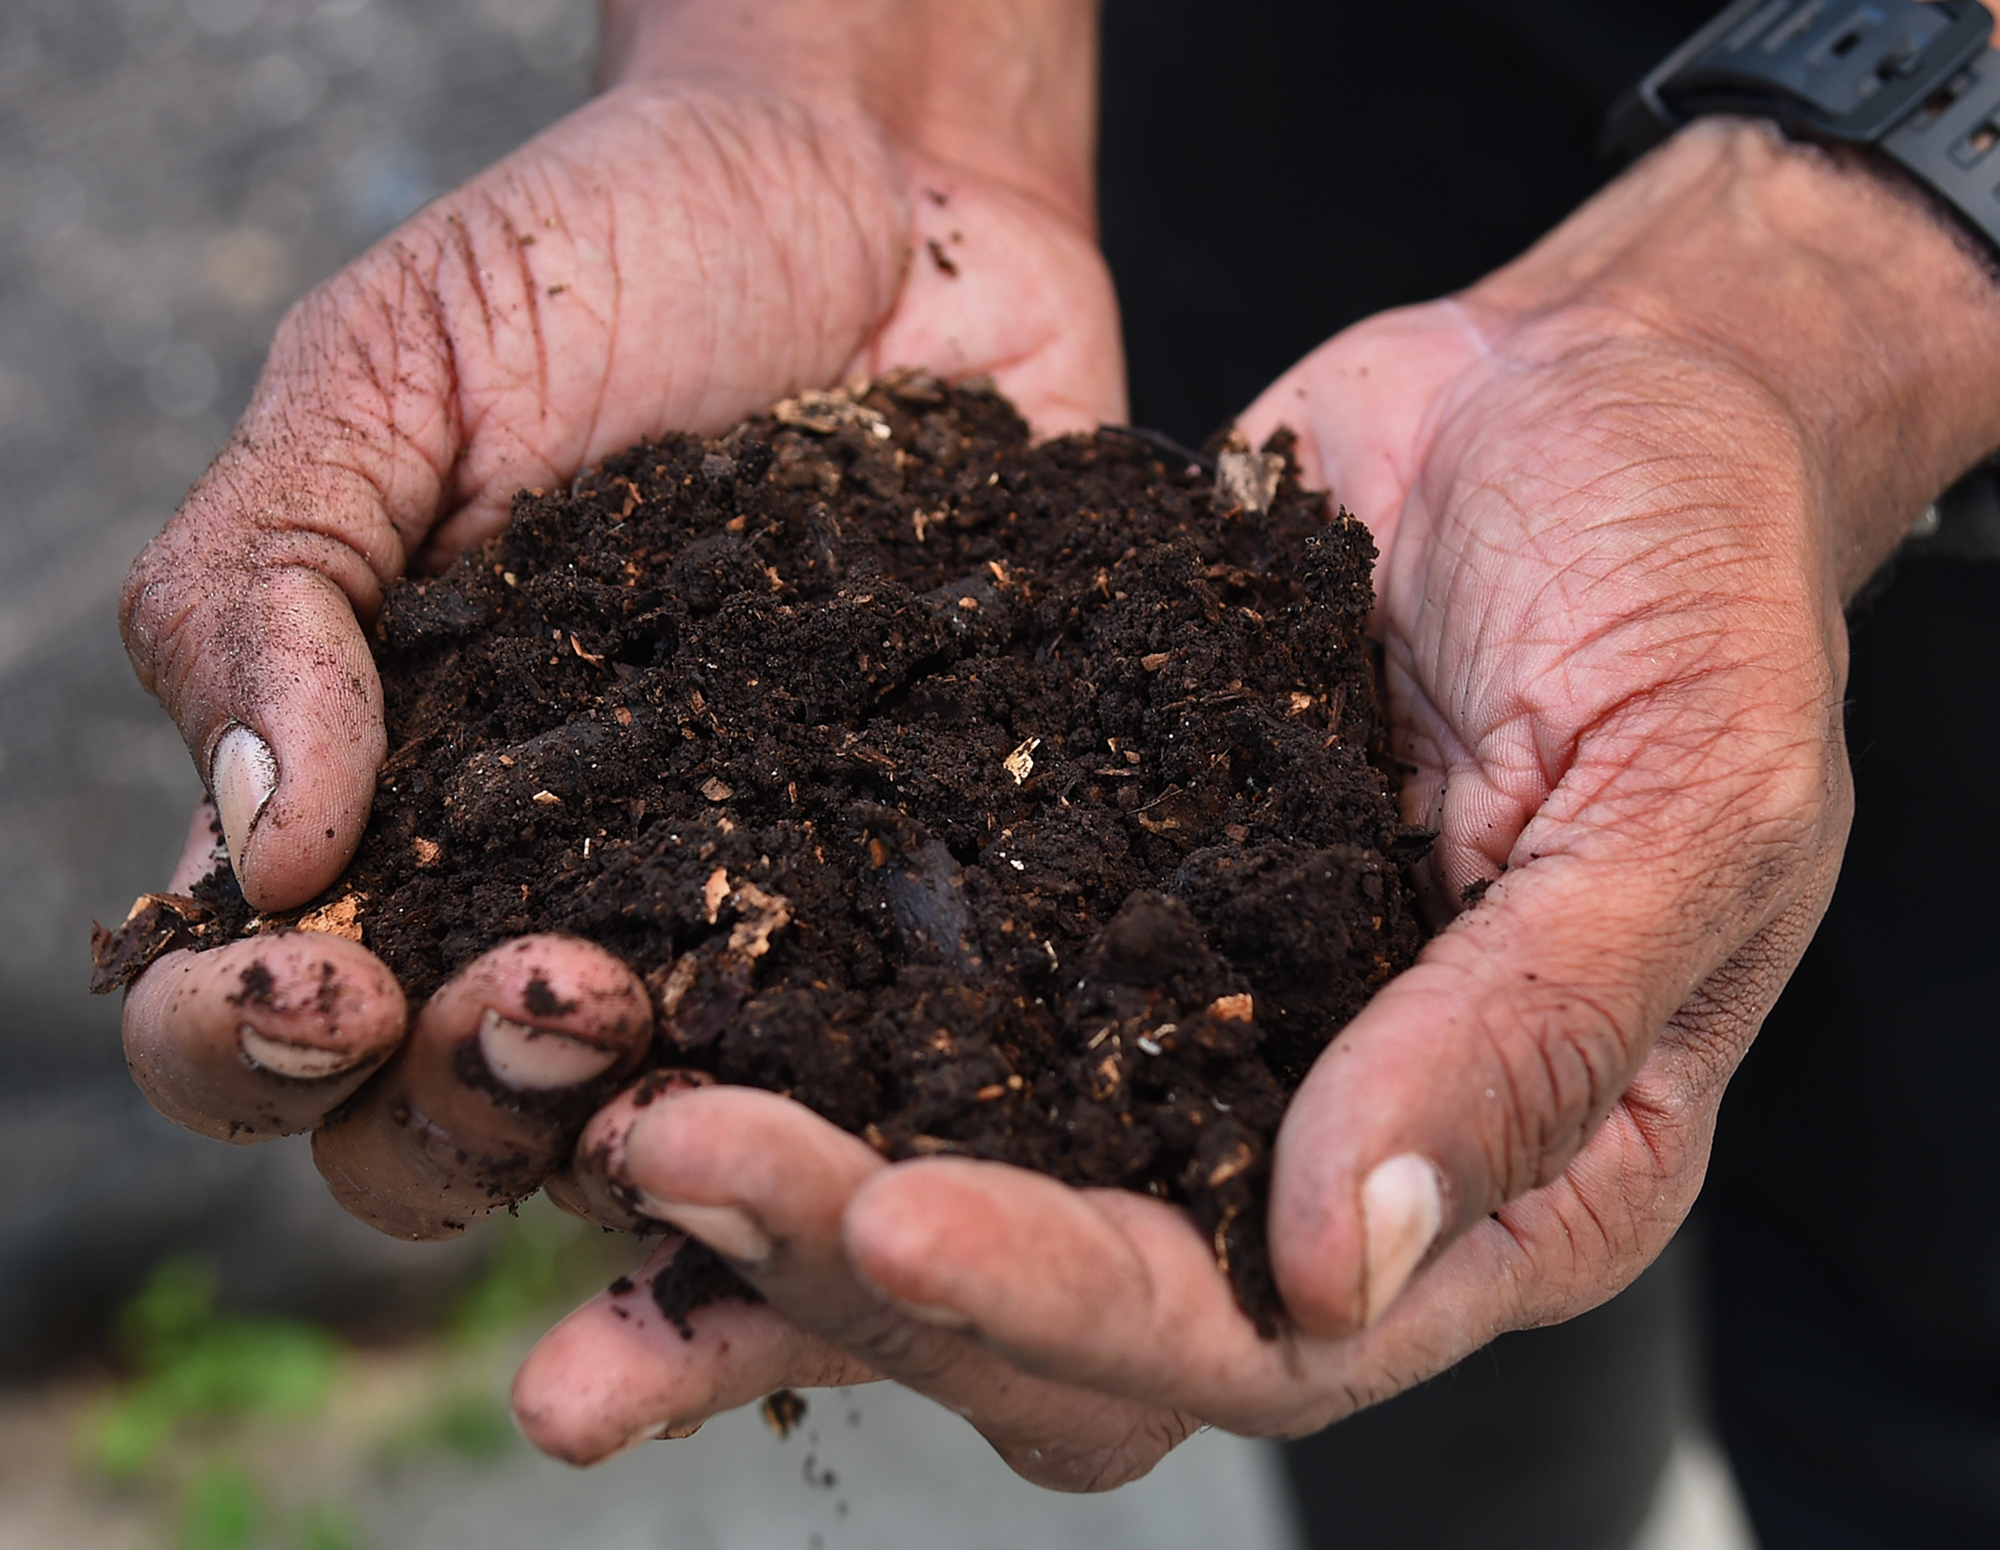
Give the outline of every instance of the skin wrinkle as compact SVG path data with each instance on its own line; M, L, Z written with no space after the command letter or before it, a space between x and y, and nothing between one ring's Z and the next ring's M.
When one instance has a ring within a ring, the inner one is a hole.
M1604 1035L1574 1050L1588 1080L1582 1106L1563 1099L1567 1086L1553 1067L1547 1067L1548 1089L1557 1100L1546 1108L1566 1126L1568 1114L1596 1112L1605 1086L1588 1051L1597 1048L1631 1052L1639 1040L1631 1029L1651 1023L1641 1007L1634 1018L1623 1017L1612 1004L1598 1000L1566 968L1543 961L1536 990L1528 996L1511 989L1501 1005L1524 1020L1534 1016L1531 996L1557 997L1580 1006L1589 1018L1563 1017L1571 1009L1566 1003L1541 1014L1559 1037L1568 1038L1592 1019ZM1492 933L1459 929L1447 934L1454 954L1474 953L1475 962L1450 965L1474 989L1470 993L1484 1011L1498 986L1511 985L1520 972L1514 943L1492 940ZM1509 1086L1508 1112L1522 1115L1539 1106L1526 1103L1507 1051L1523 1041L1545 1062L1549 1059L1549 1035L1529 1035L1525 1042L1481 1017L1479 1030ZM1595 951L1601 957L1606 948L1600 940ZM1660 977L1678 980L1680 974L1670 972ZM1655 990L1645 999L1656 999L1660 992Z
M1506 1085L1511 1103L1502 1136L1512 1142L1504 1145L1499 1167L1492 1172L1482 1208L1487 1209L1545 1184L1558 1175L1581 1147L1588 1124L1586 1107L1572 1096L1572 1073L1554 1045L1567 1045L1583 1078L1583 1099L1595 1098L1599 1086L1592 1061L1578 1048L1576 1038L1559 1024L1557 1029L1529 1035L1526 1056L1540 1067L1542 1090L1550 1100L1546 1109L1522 1098L1528 1086L1512 1074L1520 1060L1509 1056L1509 1047L1496 1031L1486 1034L1494 1056L1508 1075ZM1558 1016L1568 1009L1559 1005L1554 1012Z
M502 248L513 257L512 269L524 297L532 299L538 295L541 289L527 245L523 243L506 206L494 190L482 187L478 192L479 204L483 208L487 224L498 227ZM465 265L469 282L474 284L485 324L489 355L497 356L499 343L486 302L484 287L477 279L479 267L475 259L469 226L461 218L453 217L458 220L466 252Z
M1631 759L1617 751L1620 730L1629 725L1634 729L1629 741L1634 750L1656 751L1660 745L1659 710L1674 692L1706 685L1714 674L1704 673L1638 688L1613 700L1574 730L1565 734L1549 727L1549 735L1565 737L1554 762L1560 773L1553 781L1546 777L1552 772L1544 765L1544 790L1530 799L1539 809L1578 778L1597 769L1603 772L1598 790L1579 792L1580 806L1598 805L1611 789L1623 787L1635 772ZM1550 717L1530 707L1514 718L1536 728L1547 728ZM1719 737L1739 730L1731 727Z
M1537 1041L1561 1105L1552 1124L1544 1123L1539 1154L1531 1171L1535 1188L1559 1175L1607 1113L1617 1092L1599 1066L1607 1063L1617 1070L1638 1063L1632 1060L1635 1042L1622 1036L1613 1024L1610 1038L1592 1038L1575 1023L1564 1021L1558 1022L1553 1038L1545 1035ZM1565 1097L1565 1070L1582 1075L1582 1092ZM1585 996L1575 995L1571 998L1582 1001L1604 1021L1606 1014ZM1557 1008L1558 1014L1568 1011L1567 1006Z
M1664 1201L1675 1208L1662 1212L1657 1209L1640 1215L1637 1220L1652 1230L1641 1233L1649 1253L1657 1247L1653 1240L1665 1241L1657 1227L1670 1226L1679 1219L1678 1200L1689 1198L1699 1188L1712 1132L1712 1115L1676 1150L1682 1160L1676 1162L1663 1143L1656 1142L1640 1106L1646 1095L1643 1073L1614 1111L1614 1117L1622 1117L1654 1164L1647 1172L1656 1179L1679 1185ZM1699 1020L1692 1001L1662 1040L1661 1060L1649 1062L1649 1069L1664 1063L1667 1052L1695 1037L1689 1024ZM1767 973L1759 990L1757 1021L1774 998L1783 975ZM1768 929L1753 938L1735 962L1760 960L1774 933ZM1726 1056L1720 1063L1710 1059L1703 1061L1712 1085L1721 1083L1734 1061ZM1808 901L1790 910L1783 919L1792 923L1802 914L1817 915L1818 907ZM1576 1191L1579 1206L1590 1211L1601 1225L1602 1219L1572 1178L1566 1186ZM1801 950L1807 933L1794 927L1789 931L1794 946ZM1655 1107L1665 1115L1675 1106L1661 1103ZM1526 1241L1509 1220L1508 1228L1519 1240ZM1741 1047L1736 1046L1727 1053L1740 1059ZM1708 984L1720 983L1725 976L1712 976ZM1679 1107L1685 1109L1691 1106L1685 1098ZM1637 1198L1637 1187L1627 1193ZM1673 1134L1670 1125L1661 1134Z
M1637 720L1644 728L1629 740L1636 749L1657 753L1662 741L1657 724L1647 724L1653 695L1684 694L1706 679L1698 678L1685 682L1663 684L1644 699L1614 705L1603 711L1604 726L1585 725L1575 740L1579 743L1594 742L1601 745L1594 761L1605 767L1605 785L1617 783L1630 772L1620 767L1626 757L1614 751L1607 753L1601 746L1609 731L1621 719ZM1473 771L1503 791L1509 784L1503 768L1496 768L1496 747L1514 743L1507 729L1524 721L1534 726L1538 717L1531 711L1496 725L1476 752L1459 748L1443 763L1450 768ZM1583 766L1573 748L1562 751L1553 759L1544 751L1544 791L1516 792L1515 801L1530 812L1540 803L1543 817L1550 817L1549 800L1567 786L1574 786ZM1553 791L1546 788L1553 764L1569 764L1569 771ZM1604 794L1602 789L1580 793L1575 804L1586 809ZM1688 784L1687 773L1676 769L1672 782L1684 789ZM1505 853L1505 844L1493 848L1496 855ZM1726 729L1717 729L1718 740ZM1425 719L1436 716L1431 710Z
M533 281L532 271L528 271L524 276L524 304L528 332L534 344L536 368L537 399L542 408L542 415L546 417L549 394L548 346L542 310L542 295ZM457 356L456 344L453 340L453 355ZM521 265L526 269L524 254Z
M681 169L689 189L678 201L688 235L687 247L700 295L719 295L710 253L703 240L711 227L697 201L723 209L744 202L754 214L746 224L761 238L775 227L792 225L788 212L772 210L766 200L764 179L749 175L759 156L746 131L738 128L732 115L720 119L705 99L688 104L689 127L708 146L709 156L699 169L690 164ZM815 318L811 329L800 327L800 267L796 264L793 242L775 244L762 256L775 264L781 281L779 292L791 302L788 343L810 332L819 344L818 329L824 326ZM698 379L706 384L699 397L703 418L715 413L715 363L721 355L719 335L710 312L703 313L701 341L696 353L703 365ZM758 103L755 110L780 138L777 184L781 187L788 183L789 136L801 133L801 126L785 124L769 104ZM724 264L736 304L731 317L753 313L752 298L743 294L744 272L729 263L734 254L719 244L714 257ZM789 388L796 370L784 374ZM812 133L809 119L802 132Z
M388 295L369 285L388 331L387 347L394 368L386 378L377 371L367 339L350 334L351 346L363 361L364 375L380 401L380 422L390 441L381 458L384 473L372 481L381 497L391 495L390 482L402 463L399 452L410 454L431 474L419 500L384 505L385 514L403 536L406 549L419 549L435 516L443 485L465 427L454 408L462 402L462 366L442 300L426 279L419 256L402 240L388 245L389 274L396 293ZM409 341L399 321L412 297L418 302L442 378L434 399L450 414L444 445L435 447L412 435L400 406L406 385L401 377L400 358Z
M814 341L814 358L832 361L844 359L852 353L852 345L833 339L824 313L818 307L804 308L806 316L800 317L806 288L799 283L801 272L822 267L834 249L825 224L826 212L816 203L811 213L812 242L805 244L785 243L775 255L787 279L786 293L792 298L794 335L809 332ZM809 113L795 131L798 143L788 149L788 157L799 157L834 188L845 188L844 171L834 165L819 119ZM761 213L768 208L762 187L752 193ZM846 203L844 197L833 202L836 210ZM870 305L879 302L871 288ZM745 298L746 307L754 305L754 298Z
M604 199L605 247L608 257L606 268L611 292L608 318L586 307L597 321L604 336L605 363L582 433L582 444L587 448L597 444L609 386L614 379L618 363L617 349L622 313L622 267L619 261L619 230L616 199ZM535 285L532 271L527 268L524 249L522 255L524 282L532 293ZM546 420L548 409L544 400L541 413Z
M371 314L382 333L381 351L387 355L386 368L377 362L377 343L355 323L346 322L346 307L335 307L335 335L339 347L328 351L329 374L342 389L348 387L347 376L334 363L350 357L378 405L378 421L390 449L401 447L417 450L406 438L397 413L397 401L402 387L400 359L402 328L397 315L413 289L429 315L433 329L443 336L443 322L436 299L415 271L415 257L404 243L395 240L388 247L389 273L394 285L388 290L362 283L359 313L364 318ZM457 381L454 357L447 356L447 375L451 396L456 396ZM388 450L384 461L394 467L394 450Z
M703 313L701 331L697 340L681 339L672 341L661 364L663 395L673 395L679 383L675 373L678 359L690 355L699 363L698 380L708 379L718 354L715 328L708 312ZM680 194L675 203L688 236L687 251L694 270L693 284L701 295L708 296L716 293L701 235L705 227L697 212L689 208L692 194ZM754 192L724 153L714 126L697 104L690 109L692 131L706 141L723 174L724 194L741 194L754 198ZM785 273L785 291L790 292L792 275ZM682 167L682 176L686 177L691 169Z
M536 349L536 378L529 400L535 407L537 430L546 433L549 409L548 350L542 319L543 291L524 246L513 238L511 224L497 198L485 192L489 215L501 228L504 241L514 254L514 267ZM553 477L555 470L570 460L568 451L552 449L531 440L503 406L520 398L521 382L518 373L503 372L500 380L471 391L489 401L480 414L481 422L491 420L504 428L507 438L526 455L527 476L539 481ZM603 383L609 370L608 351L605 371L599 374L597 399L580 440L586 445L594 440L597 413L602 407ZM490 478L483 480L474 498L510 501L512 491L496 488ZM564 290L569 305L581 307L586 316L595 316L574 280ZM496 361L505 359L504 349L491 352ZM499 459L500 469L506 470L506 459ZM615 259L610 266L615 275Z
M882 264L883 254L877 253L869 299L875 322L866 332L872 338L895 312L911 272L908 243L891 242L890 262L886 274ZM882 185L889 193L884 230L906 233L910 229L912 205L897 171L897 160L885 145L876 147ZM859 204L851 195L836 206L836 213L846 222L849 238L861 252L875 245L861 223ZM822 167L832 181L841 182L838 169L832 163L827 138L816 124L806 143L815 164Z
M1489 1051L1500 1071L1499 1086L1503 1094L1499 1126L1496 1133L1483 1126L1479 1132L1485 1157L1486 1173L1494 1188L1501 1190L1503 1201L1519 1191L1508 1191L1503 1183L1514 1176L1514 1160L1528 1153L1526 1107L1514 1063L1506 1058L1504 1052L1494 1047L1494 1039L1488 1034ZM1485 1203L1490 1208L1490 1189Z
M424 505L423 523L427 538L439 515L445 494L464 464L464 449L477 441L488 412L469 403L482 396L467 373L465 362L471 358L460 341L455 309L445 299L445 246L440 243L427 263L398 243L399 257L407 253L407 280L424 300L437 346L445 362L444 386L437 396L451 406L452 431L445 443L449 455L425 458L434 475L436 492ZM468 224L454 212L446 225L465 245L464 266L475 271L479 263ZM539 317L535 310L536 296L530 272L525 290L531 325L539 329ZM489 347L496 343L482 285L476 290L487 325ZM421 404L427 396L420 387L404 396ZM405 445L418 446L414 438L404 435ZM403 417L399 411L395 417L400 427Z
M1594 1267L1611 1257L1613 1238L1583 1191L1572 1189L1567 1191L1572 1203L1572 1209L1558 1213L1563 1229L1563 1241L1570 1253L1569 1280L1587 1282L1595 1280ZM1584 1222L1588 1222L1595 1232L1595 1254L1587 1235L1581 1231Z
M1704 793L1713 786L1755 783L1762 768L1772 777L1798 764L1816 768L1820 763L1818 741L1796 740L1769 747L1776 730L1765 730L1764 722L1774 712L1788 722L1798 719L1799 711L1772 707L1753 722L1743 712L1718 718L1699 740L1683 745L1678 728L1698 728L1704 723L1696 709L1709 703L1742 705L1753 698L1734 686L1746 670L1733 666L1695 672L1624 696L1578 729L1564 778L1549 794L1553 797L1587 770L1603 770L1603 785L1580 793L1579 807L1597 800L1646 769L1660 770L1658 785L1640 789L1670 798L1690 790ZM1747 758L1735 751L1713 775L1702 775L1726 750L1741 750L1746 743L1767 745L1761 756ZM1562 813L1545 811L1543 817L1560 821ZM1795 752L1809 753L1803 760L1788 756ZM1758 712L1753 702L1745 711Z
M1683 522L1647 538L1628 554L1611 561L1596 553L1548 566L1551 573L1520 601L1527 615L1561 616L1555 610L1591 610L1611 617L1611 623L1629 626L1649 624L1661 618L1677 620L1690 611L1700 620L1710 611L1700 601L1714 595L1713 582L1726 579L1733 587L1741 582L1743 571L1759 557L1730 546L1722 536L1728 530L1722 523L1691 529ZM1687 506L1595 525L1592 540L1625 526L1650 529L1696 511L1711 513L1713 509L1690 502ZM1633 585L1635 577L1664 574L1682 578L1674 590L1647 597L1647 589ZM1752 592L1734 594L1735 603L1767 610L1781 618L1779 599ZM1576 641L1578 651L1601 642L1602 635ZM1711 582L1709 591L1690 584L1696 581ZM1700 632L1690 629L1690 637L1713 629L1704 625Z
M1644 1198L1640 1204L1649 1205L1655 1201L1657 1181L1674 1178L1684 1171L1687 1146L1674 1144L1670 1137L1679 1117L1659 1116L1651 1125L1637 1102L1623 1098L1606 1121L1606 1128L1616 1139L1629 1132L1618 1150L1627 1155L1635 1146L1646 1160L1643 1170L1620 1169L1620 1177L1630 1181L1626 1194L1628 1199ZM1645 1239L1642 1223L1657 1223L1657 1215L1634 1210L1630 1218L1634 1242Z
M1630 1169L1611 1169L1608 1184L1625 1186L1617 1191L1622 1200L1638 1203L1626 1213L1634 1229L1636 1243L1644 1249L1647 1262L1667 1242L1692 1196L1699 1190L1705 1171L1712 1125L1693 1126L1675 1157L1658 1166L1651 1166L1656 1151L1641 1140L1638 1146L1650 1165L1644 1174L1634 1179ZM1584 1186L1595 1174L1565 1178L1555 1199L1574 1200L1577 1209L1591 1210L1594 1220L1604 1221L1590 1201L1591 1191ZM1617 1147L1622 1159L1631 1155L1629 1147L1617 1145L1627 1130L1636 1135L1639 1129L1628 1110L1623 1112L1618 1129L1608 1131L1601 1152ZM1630 1281L1620 1268L1611 1278L1622 1285ZM1663 1190L1667 1210L1658 1209Z
M465 218L461 213L453 212L444 217L447 246L456 252L460 259L465 281L477 303L486 341L490 348L496 341L494 314ZM533 275L527 271L523 252L523 284L532 291ZM492 202L489 194L484 197L490 209Z
M370 563L384 584L403 572L417 535L405 533L392 516L399 506L388 480L394 477L395 462L376 453L377 430L392 448L400 439L394 425L365 426L350 416L326 413L327 391L322 387L314 421L326 434L316 440L301 431L288 407L281 405L272 414L279 449L259 449L258 461L274 461L283 456L296 456L316 468L347 475L362 490L371 494L382 520L374 529L384 542L379 550L371 539L365 550ZM421 445L410 449L422 462L428 459ZM372 623L372 615L363 615L363 623Z

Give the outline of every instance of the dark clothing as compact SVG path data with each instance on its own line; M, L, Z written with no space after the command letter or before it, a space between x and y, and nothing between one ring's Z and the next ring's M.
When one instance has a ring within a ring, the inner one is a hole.
M1984 1112L2000 1088L2000 1032L1989 993L2000 839L1975 817L2000 771L2000 723L1984 687L2000 679L2000 561L1910 559L1857 625L1849 727L1859 803L1846 870L1826 926L1725 1101L1703 1212L1713 1217L1699 1320L1711 1324L1711 1402L1766 1550L2000 1544L2000 1186L2000 1128ZM1134 420L1198 444L1301 354L1359 317L1454 290L1521 252L1611 174L1593 150L1609 102L1712 13L1719 0L1444 0L1422 7L1268 1L1107 0L1101 217L1126 323ZM1679 1401L1657 1355L1679 1299L1646 1291L1561 1330L1511 1336L1436 1382L1291 1452L1315 1547L1619 1546L1643 1511Z
M1597 1310L1558 1326L1504 1336L1434 1380L1285 1449L1286 1469L1310 1550L1607 1550L1628 1544L1646 1516L1688 1403L1690 1301L1696 1264L1687 1244L1678 1242L1624 1294Z
M1707 0L1434 0L1420 7L1345 0L1106 0L1100 195L1104 247L1117 279L1126 331L1134 420L1197 445L1296 359L1340 328L1389 306L1418 302L1461 287L1522 252L1611 175L1594 148L1608 104L1717 8Z
M1717 1419L1762 1525L1784 1519L1798 1531L1767 1531L1767 1547L2000 1545L2000 1079L2000 1017L1994 997L2000 830L1982 816L2000 766L2000 721L1990 687L2000 681L2000 562L1903 556L1877 597L1854 610L1847 728L1856 785L1856 820L1836 896L1818 935L1724 1100L1705 1204L1711 1223Z

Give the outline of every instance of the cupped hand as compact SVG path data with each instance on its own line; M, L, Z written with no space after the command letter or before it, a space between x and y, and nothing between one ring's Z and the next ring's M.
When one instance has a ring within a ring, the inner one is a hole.
M1087 216L901 145L859 112L753 88L638 81L620 85L423 212L307 297L283 321L249 407L226 447L132 570L122 602L126 645L141 679L174 716L219 806L233 868L251 904L268 909L300 904L334 881L360 840L384 749L380 691L364 635L387 585L411 565L434 566L503 526L515 491L565 481L603 455L672 430L716 431L789 391L892 364L916 364L956 377L991 372L1041 430L1065 430L1120 417L1123 390L1114 305Z
M1177 1209L1137 1194L1081 1190L1002 1165L941 1156L886 1166L800 1108L770 1095L693 1091L632 1118L597 1160L645 1213L702 1237L802 1327L916 1387L950 1374L1037 1385L1032 1448L1003 1447L1018 1469L1053 1483L1107 1484L1142 1472L1193 1423L1296 1436L1424 1379L1504 1330L1566 1319L1634 1279L1675 1231L1701 1184L1720 1093L1813 931L1837 874L1851 802L1842 731L1843 599L1995 426L1911 411L1947 391L1999 317L1979 270L1949 236L1861 174L1736 127L1693 132L1521 261L1460 298L1379 317L1332 340L1272 386L1242 420L1252 437L1295 426L1305 469L1373 527L1381 549L1378 619L1408 817L1440 831L1426 880L1441 932L1322 1055L1293 1102L1278 1141L1269 1240L1291 1323L1269 1342L1237 1311L1208 1244ZM595 1456L593 1422L693 1424L700 1396L661 1376L600 1384L574 1405L608 1310L586 1307L529 1361L515 1397L531 1436L567 1456ZM1883 315L1911 319L1909 358L1870 351ZM1920 258L1851 247L1864 213ZM1092 1460L1059 1482L1039 1460Z
M991 373L1042 432L1080 428L1124 413L1115 304L1091 234L1087 152L1075 177L877 114L825 69L799 71L780 30L764 46L738 23L652 8L653 37L607 93L424 211L305 298L284 320L247 412L228 444L133 570L124 594L124 637L141 678L175 717L212 790L174 882L184 889L225 855L250 903L267 912L306 902L335 880L359 843L385 747L381 696L366 637L386 586L409 567L435 567L503 525L515 490L553 484L648 435L719 429L786 393L904 364L959 378ZM124 1014L128 1059L159 1108L192 1129L242 1142L313 1129L318 1161L342 1202L386 1231L440 1237L536 1188L645 1050L651 1006L628 968L588 943L542 936L496 946L414 1009L379 960L337 933L263 934L206 954L168 953L133 986ZM840 7L829 25L851 29L858 12Z

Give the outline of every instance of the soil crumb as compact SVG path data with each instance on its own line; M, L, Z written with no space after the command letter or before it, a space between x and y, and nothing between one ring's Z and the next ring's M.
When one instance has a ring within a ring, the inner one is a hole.
M760 1411L767 1425L780 1440L786 1438L805 1418L808 1412L807 1401L791 1389L780 1389L767 1396L761 1403Z
M346 878L292 921L340 910L419 1001L475 954L524 931L570 931L619 952L648 979L661 1028L653 1061L788 1094L893 1158L949 1153L1014 1162L1077 1184L1130 1187L1187 1207L1252 1318L1269 1335L1280 1313L1262 1228L1273 1138L1287 1099L1316 1055L1421 943L1404 871L1431 836L1399 824L1366 640L1373 544L1362 525L1299 485L1288 434L1208 460L1123 429L1037 444L1003 398L904 372L842 392L800 394L717 439L677 437L612 458L564 491L520 494L509 530L438 577L394 586L375 630L391 740L368 834ZM194 889L203 919L157 908L138 917L148 943L211 945L257 927L224 869ZM128 978L143 955L107 932L105 979Z
M679 1332L684 1340L692 1341L695 1333L689 1317L695 1311L718 1301L735 1300L756 1304L764 1301L762 1295L736 1275L726 1262L700 1241L690 1238L685 1241L672 1260L654 1275L650 1293L660 1312Z

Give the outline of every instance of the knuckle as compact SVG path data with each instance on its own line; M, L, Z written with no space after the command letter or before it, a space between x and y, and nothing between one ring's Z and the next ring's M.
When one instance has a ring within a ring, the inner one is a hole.
M1638 1033L1617 1011L1571 986L1554 986L1511 998L1487 1012L1483 1032L1501 1081L1496 1122L1488 1127L1488 1173L1498 1200L1510 1200L1559 1176L1623 1091Z

